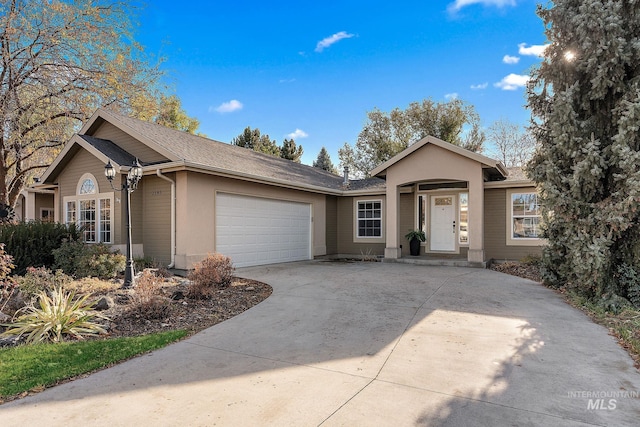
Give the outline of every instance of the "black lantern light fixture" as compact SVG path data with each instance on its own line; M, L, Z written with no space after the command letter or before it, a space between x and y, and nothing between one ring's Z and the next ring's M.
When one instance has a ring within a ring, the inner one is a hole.
M105 167L105 175L114 190L127 193L123 198L125 208L126 228L127 232L126 253L126 264L124 282L124 287L131 287L134 282L134 263L132 255L131 213L130 212L130 195L136 188L142 176L143 170L137 158L131 166L124 181L118 189L113 184L113 180L117 173L109 160Z

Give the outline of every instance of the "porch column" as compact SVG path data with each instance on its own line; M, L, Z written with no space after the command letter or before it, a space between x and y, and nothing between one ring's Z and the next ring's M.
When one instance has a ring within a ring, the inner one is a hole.
M399 195L398 186L393 183L388 181L386 191L386 214L385 237L386 244L385 251L385 258L394 259L400 258L401 252L398 242L399 216L398 214L399 202Z
M25 205L24 209L25 213L24 221L39 219L36 215L35 193L31 191L27 191L25 196Z
M468 205L469 219L469 239L468 262L484 262L484 184L482 174L480 167L477 178L469 181L469 201Z
M54 190L54 220L57 224L58 223L62 221L62 210L63 206L61 205L59 189L56 187Z

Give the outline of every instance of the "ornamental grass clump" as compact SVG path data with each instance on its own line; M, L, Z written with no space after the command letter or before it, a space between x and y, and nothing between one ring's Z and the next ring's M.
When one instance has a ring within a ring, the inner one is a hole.
M207 299L212 297L216 290L224 289L230 285L233 279L235 269L230 258L219 253L210 254L202 261L194 265L194 270L189 273L188 277L191 282L188 293L191 298L202 299Z
M82 339L89 335L106 334L106 330L95 320L106 318L93 310L94 302L88 302L89 294L77 299L74 292L66 292L63 287L55 287L50 294L42 290L38 295L37 305L31 304L17 312L13 322L5 325L7 329L2 335L24 337L27 344L42 342L62 342L66 336L75 339Z

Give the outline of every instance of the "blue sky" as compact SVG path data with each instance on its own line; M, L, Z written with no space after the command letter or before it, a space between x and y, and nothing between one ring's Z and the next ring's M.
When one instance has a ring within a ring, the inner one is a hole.
M501 117L525 125L529 118L523 85L530 69L540 61L538 55L545 42L542 22L535 13L536 0L431 0L394 2L331 0L321 2L291 1L184 1L152 0L141 13L137 38L151 54L167 56L163 66L169 73L169 81L188 114L201 120L200 130L213 139L228 142L247 126L258 128L280 144L284 138L292 136L304 147L303 163L311 164L323 145L327 148L335 165L339 164L337 150L346 142L354 144L370 110L376 107L386 111L428 98L441 102L455 96L475 106L486 128Z

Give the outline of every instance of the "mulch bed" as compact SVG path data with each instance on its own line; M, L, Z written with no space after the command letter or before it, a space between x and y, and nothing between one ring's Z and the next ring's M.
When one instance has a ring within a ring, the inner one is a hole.
M163 311L164 315L148 315L143 311L130 311L129 300L130 291L122 289L110 296L115 303L113 307L103 312L111 320L108 324L109 337L135 336L169 330L176 330L183 329L192 334L240 314L266 299L272 292L271 286L261 282L240 278L235 278L230 286L224 289L218 290L208 299L198 299L188 298L188 281L179 277L171 277L164 280L161 293L167 306Z
M495 263L490 266L490 269L496 271L528 279L537 282L542 283L542 278L539 265L516 262L505 262L503 263Z

